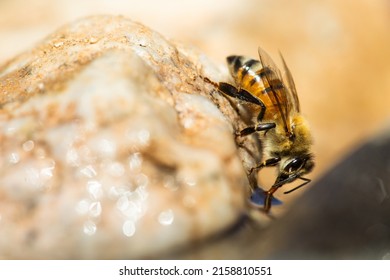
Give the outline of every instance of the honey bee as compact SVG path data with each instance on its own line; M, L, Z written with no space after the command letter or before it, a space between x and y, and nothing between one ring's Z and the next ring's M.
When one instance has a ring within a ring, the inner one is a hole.
M227 63L235 85L222 82L217 84L219 91L226 95L242 101L247 105L248 111L253 120L253 125L246 127L237 134L240 136L244 136L259 132L263 147L263 162L250 170L250 174L257 169L272 166L277 166L277 177L274 183L268 191L264 191L264 212L269 212L275 191L284 185L299 179L304 182L298 186L284 193L289 193L309 183L312 180L302 177L314 168L314 160L311 152L312 136L306 120L301 114L299 101L292 75L281 54L285 74L283 76L267 53L259 47L258 51L259 60L252 59L244 56L227 56ZM255 187L254 192L259 192L259 188Z

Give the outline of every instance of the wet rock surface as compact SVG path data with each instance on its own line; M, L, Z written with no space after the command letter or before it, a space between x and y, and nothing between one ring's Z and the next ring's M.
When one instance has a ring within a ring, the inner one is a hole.
M0 67L0 258L152 258L224 232L235 225L246 211L245 201L248 191L246 171L258 158L258 146L249 138L241 140L238 151L233 134L234 129L243 125L236 112L203 78L220 79L220 72L205 57L193 50L171 42L142 25L122 17L96 16L74 22L58 30L29 51L18 56Z

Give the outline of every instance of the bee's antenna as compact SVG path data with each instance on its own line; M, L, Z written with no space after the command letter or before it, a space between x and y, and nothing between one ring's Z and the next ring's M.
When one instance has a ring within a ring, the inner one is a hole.
M302 187L310 182L311 182L311 180L306 178L300 177L296 177L298 178L305 181L305 182L294 188L288 191L284 192L284 194L287 194L292 192Z

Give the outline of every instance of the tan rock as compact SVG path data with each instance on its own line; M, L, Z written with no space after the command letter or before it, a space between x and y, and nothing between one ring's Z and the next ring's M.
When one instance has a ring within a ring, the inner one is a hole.
M219 233L234 225L245 211L248 183L243 165L247 169L258 160L257 146L250 138L242 139L237 151L232 126L243 127L242 122L228 102L202 79L206 75L212 79L226 78L207 58L196 51L168 41L158 34L142 25L121 17L97 16L76 21L58 30L29 51L18 56L0 67L0 258L135 258L154 257Z

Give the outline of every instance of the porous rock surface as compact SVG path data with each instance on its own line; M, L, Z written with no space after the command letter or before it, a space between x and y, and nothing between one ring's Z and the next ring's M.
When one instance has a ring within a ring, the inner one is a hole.
M243 124L225 98L218 94L210 84L204 82L203 76L218 80L222 75L204 55L167 40L159 34L126 18L113 16L94 16L71 23L61 28L28 51L0 66L0 259L17 258L151 258L223 232L237 222L244 211L248 187L246 170L255 163L251 155L256 155L256 145L246 138L237 150L233 131Z

